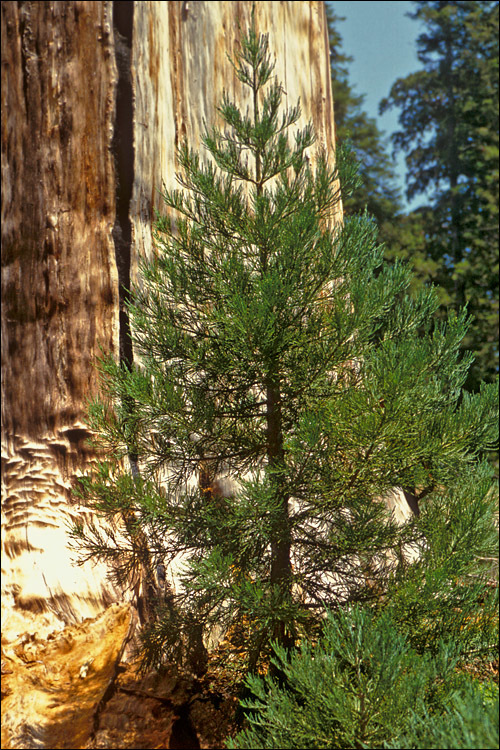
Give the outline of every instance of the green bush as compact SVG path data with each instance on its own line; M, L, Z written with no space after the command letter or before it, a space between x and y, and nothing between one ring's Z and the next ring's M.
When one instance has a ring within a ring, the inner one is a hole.
M420 715L413 713L408 732L394 742L385 746L389 748L433 748L475 750L479 748L499 748L499 713L498 688L496 692L496 699L484 701L480 684L471 683L463 693L454 696L444 713L431 715L426 710Z
M455 668L459 660L458 647L440 640L433 652L421 654L411 646L408 638L399 632L387 611L379 615L356 606L327 616L321 637L316 645L306 642L290 656L279 646L274 647L274 665L281 678L251 676L245 681L253 697L242 702L247 715L247 727L228 743L229 748L267 748L277 750L285 748L454 747L498 747L498 701L485 700L478 685L469 676Z

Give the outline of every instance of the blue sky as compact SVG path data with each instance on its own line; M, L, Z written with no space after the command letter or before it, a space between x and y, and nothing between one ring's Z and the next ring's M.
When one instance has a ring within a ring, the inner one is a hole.
M349 66L349 80L356 93L365 95L363 108L368 115L375 118L379 128L387 137L398 128L398 110L394 109L381 116L377 113L380 100L387 96L395 80L421 68L416 55L416 39L422 30L420 23L407 17L406 13L415 9L414 3L397 0L380 1L363 0L355 1L333 0L328 4L333 6L338 16L345 16L345 21L338 23L338 30L342 37L344 52L355 59ZM400 154L396 161L396 169L403 198L405 185L404 180L405 170L404 155ZM413 208L422 203L422 197L418 197L410 204Z

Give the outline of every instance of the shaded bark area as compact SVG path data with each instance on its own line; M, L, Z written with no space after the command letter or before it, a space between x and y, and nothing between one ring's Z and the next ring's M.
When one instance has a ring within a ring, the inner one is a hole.
M113 114L115 77L108 3L78 2L3 2L2 7L2 151L5 160L2 172L2 351L2 416L4 432L35 438L80 418L86 397L95 389L96 381L91 361L100 343L109 350L115 346L116 273L111 234L115 208L115 176L109 148L109 134Z
M118 76L116 90L116 100L112 148L115 166L116 211L113 234L118 281L119 307L119 362L122 367L131 370L134 362L132 336L127 304L130 300L132 239L131 202L134 179L134 108L132 78L132 53L134 29L134 3L123 0L115 0L112 4L115 61ZM141 532L130 535L137 557L141 564L134 581L130 582L133 587L140 623L144 624L154 619L153 601L157 594L151 557L146 536ZM133 446L129 446L128 456L133 477L139 477L139 458ZM130 413L134 410L134 401L128 398L124 405ZM126 528L131 519L123 517Z
M96 454L85 441L89 434L84 422L87 399L97 392L97 378L93 363L101 345L108 351L116 350L118 323L118 286L112 234L115 212L115 171L110 147L115 107L116 76L110 3L78 2L2 2L2 402L3 510L2 599L5 633L38 632L100 612L117 596L106 578L106 566L74 568L68 544L67 526L89 515L72 502L71 485L76 475Z
M134 142L133 99L131 61L133 38L134 3L116 0L113 4L113 20L115 47L115 57L118 74L113 141L112 145L115 162L116 186L116 213L113 233L119 288L119 350L121 363L128 367L132 366L133 358L132 341L129 318L126 308L126 303L130 297L130 273L132 234L130 207L134 177Z

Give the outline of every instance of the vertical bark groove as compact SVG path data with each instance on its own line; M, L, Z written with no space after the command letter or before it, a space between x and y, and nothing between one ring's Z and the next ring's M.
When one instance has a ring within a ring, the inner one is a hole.
M118 75L113 143L112 147L115 158L116 178L116 216L113 231L119 288L119 343L120 363L127 367L131 367L133 360L133 351L129 317L126 308L126 303L129 299L132 232L130 213L134 175L133 108L133 99L131 61L133 37L134 2L113 1L113 21L115 41L115 56Z

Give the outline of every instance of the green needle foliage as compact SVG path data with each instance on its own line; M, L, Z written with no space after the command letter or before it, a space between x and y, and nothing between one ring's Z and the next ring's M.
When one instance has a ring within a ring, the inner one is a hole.
M156 256L141 263L142 283L133 289L128 309L139 363L129 368L106 356L100 361L103 395L90 406L90 423L101 446L109 451L109 462L82 480L80 495L109 527L78 527L74 533L83 557L110 559L122 581L155 563L180 565L180 584L161 604L156 621L145 631L146 665L178 657L191 634L244 622L249 634L244 650L250 672L269 656L272 640L289 649L320 627L326 607L336 608L347 601L376 601L390 590L394 569L405 569L405 551L411 543L425 547L422 530L412 522L398 527L379 498L396 486L413 487L417 496L431 498L462 476L474 474L478 453L495 442L495 387L462 399L461 390L471 360L457 354L469 323L465 311L451 317L447 324L431 322L438 303L431 288L410 296L411 272L401 264L384 267L374 225L365 215L334 225L341 189L347 194L357 180L347 154L338 152L335 169L314 145L312 127L292 131L300 116L300 106L282 109L282 87L275 79L266 39L252 25L232 66L251 98L245 112L225 94L218 111L224 125L205 132L206 161L185 145L179 150L179 189L163 193L169 214L156 222ZM220 489L225 475L240 480L230 493ZM126 456L133 457L131 472L122 466Z
M402 635L386 613L377 618L370 611L354 606L326 619L322 639L313 647L306 643L290 657L282 648L275 646L273 660L285 677L286 687L268 674L265 678L253 675L246 678L253 698L243 701L248 713L248 726L227 744L229 748L275 750L295 748L472 748L496 748L498 744L498 697L485 701L479 685L455 669L458 662L455 646L442 640L437 641L434 654L419 654Z

